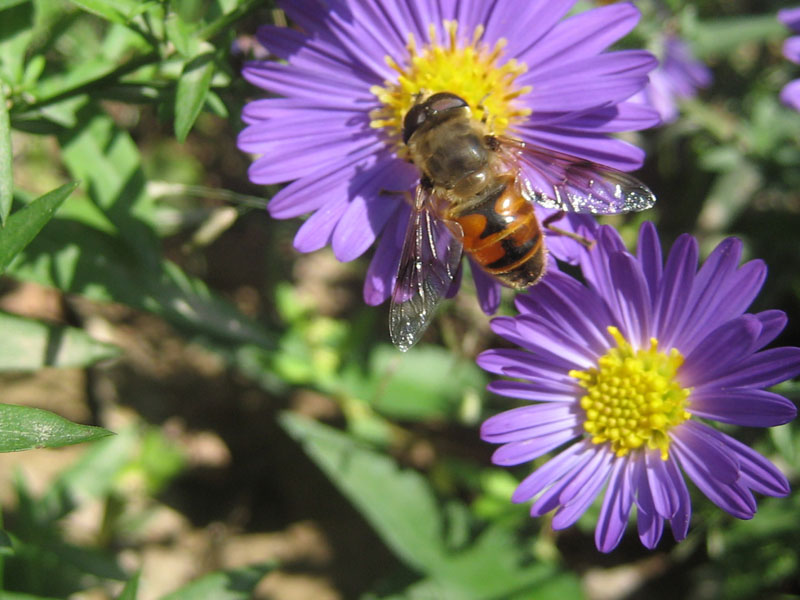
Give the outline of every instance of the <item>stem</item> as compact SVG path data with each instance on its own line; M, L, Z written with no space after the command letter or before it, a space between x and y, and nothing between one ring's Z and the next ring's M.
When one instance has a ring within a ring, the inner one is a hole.
M6 219L10 211L13 200L13 157L11 141L10 124L9 116L7 106L6 90L4 85L0 84L0 224L5 225Z

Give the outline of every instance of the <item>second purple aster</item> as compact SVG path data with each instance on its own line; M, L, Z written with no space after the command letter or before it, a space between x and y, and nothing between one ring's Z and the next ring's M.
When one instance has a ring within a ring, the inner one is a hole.
M402 139L402 121L421 93L451 92L466 100L473 114L486 122L492 135L507 135L539 147L557 151L623 170L639 168L645 153L610 134L650 127L659 121L654 110L628 100L643 88L656 61L650 53L639 50L606 51L609 46L627 34L638 22L639 12L631 3L620 3L568 16L574 0L467 0L444 2L433 0L293 0L278 3L299 29L262 26L258 39L278 61L256 61L245 66L244 75L253 84L276 96L249 102L242 113L247 126L239 136L239 147L258 156L248 172L252 181L261 185L290 182L268 205L271 216L283 219L309 214L293 241L298 251L310 252L330 244L338 260L351 261L376 245L364 287L365 302L375 305L387 300L394 286L409 209L402 195L385 191L413 191L420 174L408 161ZM483 309L493 313L499 300L495 281L479 276L475 281ZM555 239L550 248L559 258L560 246ZM563 222L564 229L574 228L576 223Z
M698 88L704 88L711 84L712 78L711 72L705 64L694 57L687 43L673 34L665 38L663 46L663 54L659 66L651 73L647 87L636 98L658 111L664 123L673 122L678 116L678 100L694 97L697 93Z
M788 106L796 110L800 111L800 79L796 79L787 84L782 90L780 96L782 101ZM800 34L800 7L778 11L778 19L793 31ZM787 39L784 44L783 49L784 56L792 62L800 64L800 36L794 36Z
M680 236L664 262L655 226L646 222L641 229L636 256L628 252L616 231L604 225L597 230L597 247L585 252L580 264L588 286L560 272L552 272L526 294L517 296L518 316L493 319L492 330L519 348L488 350L478 357L480 367L514 379L492 382L490 391L524 401L525 405L489 418L482 426L482 439L502 446L494 452L493 462L504 466L528 463L556 449L558 453L523 480L512 496L514 502L533 501L531 515L540 516L554 510L553 529L571 527L605 489L595 534L596 547L606 553L620 542L635 506L638 534L645 547L655 548L668 521L676 541L687 537L692 507L684 475L721 509L742 520L754 517L757 507L753 492L780 497L789 493L788 480L769 460L705 421L752 427L772 427L794 420L797 410L792 401L765 389L800 374L800 347L765 348L785 328L786 316L779 310L745 313L763 284L767 269L758 259L739 266L742 243L731 237L718 245L698 270L698 243L691 235Z

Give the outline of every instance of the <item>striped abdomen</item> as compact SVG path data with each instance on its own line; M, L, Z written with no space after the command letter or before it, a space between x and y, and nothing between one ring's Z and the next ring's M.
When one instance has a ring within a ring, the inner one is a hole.
M516 288L525 288L535 283L545 273L546 257L543 234L536 217L532 203L521 195L515 184L513 175L498 178L496 184L482 194L483 198L451 209L447 218L458 223L463 231L463 246L465 251L487 272L506 285Z

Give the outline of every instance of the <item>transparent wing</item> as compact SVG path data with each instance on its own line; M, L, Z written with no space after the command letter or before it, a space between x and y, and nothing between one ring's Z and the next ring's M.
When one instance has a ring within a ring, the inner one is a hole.
M611 214L645 210L653 206L656 199L651 190L634 176L619 170L566 154L542 148L511 138L500 137L501 152L510 160L522 163L524 176L518 179L522 194L546 208L569 212L599 214Z
M446 224L430 212L430 193L419 186L406 233L395 286L392 294L390 310L390 333L392 341L401 351L407 351L418 341L430 323L437 307L448 291L459 267L462 250L461 240L452 235Z

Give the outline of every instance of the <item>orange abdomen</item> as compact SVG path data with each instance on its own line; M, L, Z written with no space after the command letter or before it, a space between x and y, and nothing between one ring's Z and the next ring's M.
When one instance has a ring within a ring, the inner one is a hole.
M521 195L511 175L499 179L498 184L483 194L483 198L474 203L470 202L466 207L453 206L445 218L459 223L463 233L463 246L465 251L488 273L503 283L515 288L524 288L533 284L543 275L546 263L546 256L543 235L534 211L533 204Z

